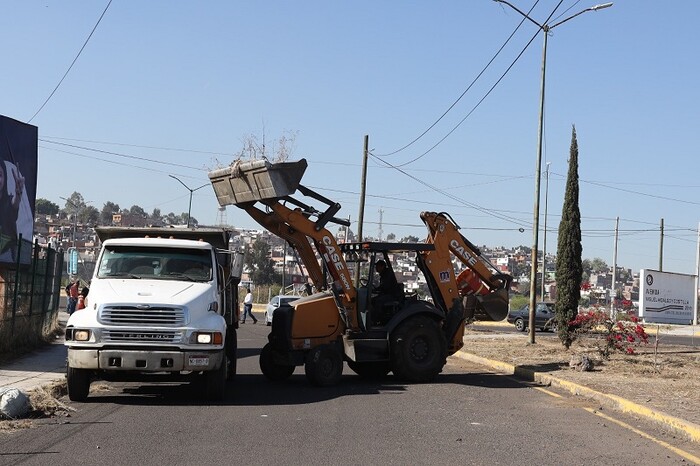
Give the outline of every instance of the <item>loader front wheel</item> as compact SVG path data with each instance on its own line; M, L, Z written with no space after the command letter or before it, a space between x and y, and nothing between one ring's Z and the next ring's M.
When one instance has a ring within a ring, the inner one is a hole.
M343 360L340 352L329 345L321 345L309 351L306 357L305 366L305 371L307 378L311 384L318 386L329 386L337 384L341 378L343 366Z
M426 382L434 379L442 370L446 362L447 352L447 346L445 337L438 326L437 322L428 317L419 315L410 318L398 326L391 336L392 370L396 376L410 382Z
M274 358L274 351L269 342L262 349L259 360L260 369L265 377L269 380L274 382L283 380L289 378L295 370L295 366L291 365L283 365L276 362Z

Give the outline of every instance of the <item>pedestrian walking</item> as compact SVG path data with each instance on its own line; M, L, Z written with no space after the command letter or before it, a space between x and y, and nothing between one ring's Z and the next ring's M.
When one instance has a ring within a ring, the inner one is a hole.
M256 324L258 319L252 314L253 297L250 288L246 288L247 293L244 299L244 310L242 318L241 323L245 323L246 319L248 315L253 319L253 323Z

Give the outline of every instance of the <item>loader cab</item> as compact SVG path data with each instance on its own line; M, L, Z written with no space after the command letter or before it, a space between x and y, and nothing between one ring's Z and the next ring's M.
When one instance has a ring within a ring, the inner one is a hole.
M399 278L391 288L380 287L377 266L378 262L383 261L387 270L386 273L396 277L397 272L394 268L392 258L415 255L420 251L432 249L432 245L421 243L399 243L363 242L341 244L340 248L349 267L355 270L354 277L360 280L356 283L357 295L357 310L364 329L369 330L384 327L402 308L406 299L404 284Z

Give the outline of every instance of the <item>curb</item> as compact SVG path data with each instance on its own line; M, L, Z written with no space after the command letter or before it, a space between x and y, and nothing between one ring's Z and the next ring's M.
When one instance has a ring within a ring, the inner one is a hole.
M572 394L591 398L610 408L626 413L634 414L662 425L684 435L692 441L700 443L700 425L680 419L657 410L648 408L615 395L606 394L572 382L560 379L550 375L510 364L485 358L460 350L453 356L478 364L490 367L498 371L529 381L552 386L568 391Z

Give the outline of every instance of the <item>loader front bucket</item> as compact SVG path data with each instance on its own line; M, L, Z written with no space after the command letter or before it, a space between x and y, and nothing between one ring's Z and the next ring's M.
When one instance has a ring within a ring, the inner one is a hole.
M266 160L262 160L238 161L228 167L211 171L208 175L218 200L220 206L235 205L269 199L281 198L293 194L296 190L308 164L305 159L293 162L270 163Z
M508 294L508 290L504 289L500 289L485 295L477 296L478 304L474 317L476 321L500 321L506 318L508 311L509 299Z

